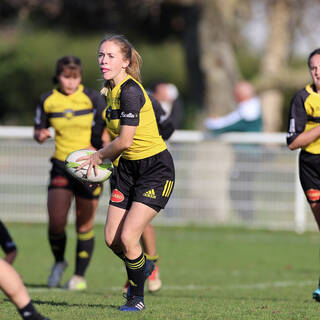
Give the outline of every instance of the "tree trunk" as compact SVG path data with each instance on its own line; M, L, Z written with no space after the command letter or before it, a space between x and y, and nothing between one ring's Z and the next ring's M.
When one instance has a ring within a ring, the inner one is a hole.
M269 30L265 50L261 62L261 77L271 78L282 72L281 70L286 69L292 38L292 29L291 31L293 7L287 0L272 0L268 9L268 20ZM275 132L281 130L282 117L283 94L280 89L276 88L264 90L260 95L261 98L265 132Z
M200 57L201 65L205 78L205 108L208 115L214 115L219 116L224 115L234 109L233 89L233 85L238 78L239 74L230 36L231 25L233 21L233 14L236 1L230 0L203 0L202 5L202 14L199 27L200 39Z

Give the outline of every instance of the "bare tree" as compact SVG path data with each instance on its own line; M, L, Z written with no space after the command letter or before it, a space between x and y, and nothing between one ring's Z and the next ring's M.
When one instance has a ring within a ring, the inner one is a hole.
M261 60L260 77L265 78L273 78L287 69L289 53L292 47L293 35L291 28L294 24L296 16L294 13L295 7L295 1L287 0L271 0L267 6L268 22L268 35L263 55ZM282 121L283 91L276 87L272 87L261 92L261 96L265 131L270 132L278 131L281 127Z

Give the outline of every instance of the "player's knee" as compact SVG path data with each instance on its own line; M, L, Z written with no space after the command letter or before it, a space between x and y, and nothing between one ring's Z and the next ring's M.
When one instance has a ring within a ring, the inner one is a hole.
M139 243L139 239L135 239L135 237L131 234L128 232L123 232L121 235L121 242L126 252L130 251L131 248L136 247Z
M116 245L114 237L112 237L107 234L105 234L105 242L108 248L109 247L112 251L113 249L113 251L117 249L117 243Z

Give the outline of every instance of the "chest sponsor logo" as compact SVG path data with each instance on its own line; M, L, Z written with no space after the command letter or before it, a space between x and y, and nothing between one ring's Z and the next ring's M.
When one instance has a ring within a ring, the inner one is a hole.
M114 189L111 196L111 201L114 202L119 203L123 201L124 200L124 196L123 193L121 193L118 189Z

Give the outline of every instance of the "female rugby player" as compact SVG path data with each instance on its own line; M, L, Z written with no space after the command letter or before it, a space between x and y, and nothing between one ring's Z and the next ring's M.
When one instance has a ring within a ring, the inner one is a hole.
M97 117L105 107L105 101L99 93L85 87L81 84L82 76L81 60L73 56L61 57L57 62L54 82L57 86L49 92L42 95L36 111L34 137L37 142L42 143L50 137L49 127L53 127L55 131L55 153L51 159L52 165L48 190L48 198L47 203L49 218L49 228L48 233L50 246L55 260L48 281L48 287L58 287L67 264L65 257L65 250L67 238L66 232L67 218L73 197L75 197L77 242L75 271L73 277L66 283L64 287L71 290L85 290L87 286L84 275L91 258L94 246L94 233L93 229L95 213L98 205L98 201L101 191L101 184L90 185L79 181L66 172L64 162L67 155L73 151L85 148L89 148L94 144L93 140L101 138L96 131L96 124L100 121Z
M123 36L115 35L105 37L101 42L98 51L98 61L105 83L102 92L107 98L106 123L112 142L91 156L82 157L77 160L86 160L79 168L89 164L89 171L107 158L113 160L120 156L117 172L111 179L112 192L109 205L105 229L105 238L107 246L112 249L114 253L124 260L130 285L126 304L120 307L120 311L139 311L144 309L144 283L146 278L154 268L153 263L147 263L139 241L142 233L147 225L167 203L172 192L175 179L175 174L173 161L164 141L160 135L151 101L141 83L140 77L141 57L131 44Z

